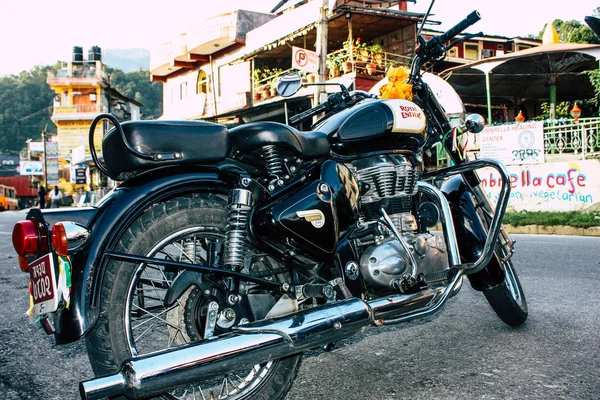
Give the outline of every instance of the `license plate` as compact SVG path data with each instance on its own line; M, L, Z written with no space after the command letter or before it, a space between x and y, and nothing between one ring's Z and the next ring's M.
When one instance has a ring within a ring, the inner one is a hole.
M56 311L58 307L58 297L56 279L56 275L53 255L49 253L29 264L31 288L31 295L33 299L33 315L41 315Z

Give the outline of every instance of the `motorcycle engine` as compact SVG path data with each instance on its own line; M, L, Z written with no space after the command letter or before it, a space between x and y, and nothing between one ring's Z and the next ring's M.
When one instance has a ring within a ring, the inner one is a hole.
M415 167L404 155L380 155L353 161L350 167L361 186L361 210L366 220L378 219L380 215L380 207L384 208L398 229L402 229L402 216L411 211L412 199L417 191L417 182L420 172L420 166Z
M395 154L375 156L352 161L351 168L361 186L361 211L366 222L376 227L377 234L369 236L368 240L358 240L360 251L360 273L366 285L373 291L382 292L393 290L393 282L411 271L410 264L411 256L415 261L418 274L426 274L448 269L448 259L444 238L427 233L419 233L417 221L412 212L413 199L417 192L417 183L420 173L420 166L414 166L406 156ZM409 255L406 249L381 222L377 222L381 215L380 208L385 210L408 247Z

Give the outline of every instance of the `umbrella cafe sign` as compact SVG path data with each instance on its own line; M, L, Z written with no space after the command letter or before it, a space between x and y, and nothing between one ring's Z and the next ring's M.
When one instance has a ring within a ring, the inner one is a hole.
M485 158L493 158L501 161L506 165L540 164L544 162L543 122L522 123L496 126L488 126L479 134L480 152L480 157Z
M574 162L557 162L532 165L513 165L507 166L511 188L509 203L509 207L517 211L572 211L586 209L600 202L600 160L581 160ZM489 198L494 202L498 200L502 179L495 170L486 168L479 172L483 187Z

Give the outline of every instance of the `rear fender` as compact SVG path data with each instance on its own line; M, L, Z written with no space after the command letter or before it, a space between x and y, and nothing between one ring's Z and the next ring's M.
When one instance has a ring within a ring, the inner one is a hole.
M460 255L463 263L475 262L479 258L483 251L487 236L487 232L476 210L475 202L469 187L463 181L462 176L458 175L447 180L442 186L441 190L444 194L449 202L454 223ZM478 272L467 275L472 286L475 290L482 291L492 288L503 282L504 278L504 272L502 266L494 256L489 263Z
M106 263L103 258L104 253L115 246L122 234L133 221L151 205L164 200L200 190L207 190L226 193L239 177L239 173L226 172L216 169L208 169L196 171L182 171L183 167L168 167L154 170L127 181L122 184L105 197L87 224L92 233L90 244L85 250L75 254L71 257L73 272L70 308L62 313L56 324L56 343L67 343L77 340L86 334L97 320L99 295L101 286L101 276Z

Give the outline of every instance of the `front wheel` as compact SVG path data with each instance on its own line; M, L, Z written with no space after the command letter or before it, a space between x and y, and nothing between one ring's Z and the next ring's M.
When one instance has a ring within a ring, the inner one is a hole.
M504 281L500 284L492 288L483 291L484 295L494 311L507 324L513 326L518 326L524 323L528 316L528 308L525 296L523 291L517 274L515 270L511 259L502 262L504 273Z
M197 286L193 285L178 297L173 306L166 306L164 300L173 282L184 270L149 265L110 261L103 273L99 319L86 338L88 356L96 376L115 374L125 359L207 338L228 333L236 326L255 319L240 305L231 305L224 290L227 283L213 275L205 275ZM227 222L227 200L212 194L201 194L188 198L179 198L153 206L134 222L119 241L115 251L183 262L207 264L214 244L223 241ZM197 381L177 388L157 398L192 400L198 399L245 400L252 398L282 399L290 388L299 368L301 354L246 368L234 368L226 374L210 378L199 376ZM251 250L246 273L253 274L272 280L289 279L285 268L266 255ZM240 293L244 296L263 292L248 283L240 283ZM221 312L215 323L207 325L208 308L214 310L216 306Z

